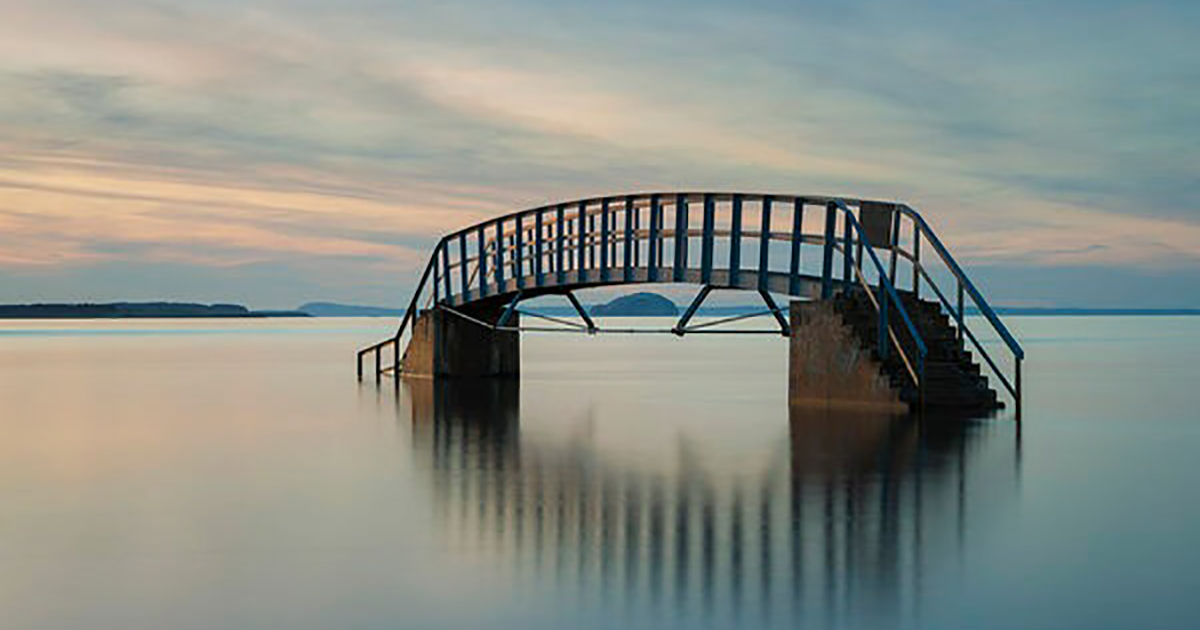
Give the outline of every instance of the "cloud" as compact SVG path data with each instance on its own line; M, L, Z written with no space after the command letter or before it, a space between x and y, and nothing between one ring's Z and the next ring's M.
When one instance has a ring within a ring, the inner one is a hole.
M264 264L300 270L300 261L415 271L436 235L493 214L565 198L649 188L746 188L904 199L926 212L958 255L973 262L1194 267L1200 255L1200 142L1200 52L1191 43L1198 10L1186 4L1150 2L1135 9L1102 3L996 3L897 5L890 3L606 3L602 6L536 2L508 4L252 2L12 0L0 32L0 266L17 275L26 267L164 263L214 267Z

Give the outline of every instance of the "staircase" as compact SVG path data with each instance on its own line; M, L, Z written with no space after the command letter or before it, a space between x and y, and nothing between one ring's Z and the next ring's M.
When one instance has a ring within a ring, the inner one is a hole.
M968 413L985 412L1005 406L998 399L996 391L989 387L988 378L980 373L980 365L974 361L972 353L966 350L957 328L937 302L920 299L910 292L898 291L899 297L928 350L924 378L924 408L928 410L951 409ZM834 306L865 349L878 360L877 341L879 316L868 296L861 290L852 290L834 297ZM887 358L881 361L881 369L905 402L914 405L920 403L921 393L914 385L901 358L892 346ZM915 343L907 332L897 308L889 311L892 330L897 332L900 343L908 357L916 357Z

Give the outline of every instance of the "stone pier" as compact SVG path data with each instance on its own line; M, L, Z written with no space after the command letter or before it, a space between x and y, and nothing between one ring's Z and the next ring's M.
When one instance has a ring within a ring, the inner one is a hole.
M858 339L829 300L808 302L794 300L790 305L789 396L790 404L851 410L906 411L907 407L869 350L862 347Z
M520 337L517 331L498 331L442 310L425 310L413 322L412 336L403 356L403 371L406 376L433 378L462 377L518 377L520 372ZM471 316L482 321L496 321L498 312L470 312ZM516 328L519 324L519 315L513 314L507 325Z

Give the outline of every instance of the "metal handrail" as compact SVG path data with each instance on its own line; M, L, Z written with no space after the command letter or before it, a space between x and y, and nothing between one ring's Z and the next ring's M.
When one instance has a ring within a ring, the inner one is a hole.
M1019 415L1021 406L1021 363L1025 357L1024 350L962 269L925 220L917 211L905 204L896 204L897 211L910 218L915 228L914 239L925 238L959 284L959 302L963 292L969 296L977 309L1003 341L1014 357L1014 382L1010 381L965 322L962 304L956 310L921 263L916 255L910 256L915 275L923 276L948 311L955 315L961 330L979 352L1009 393L1013 396Z
M912 219L939 256L959 281L963 283L964 288L976 304L980 311L1003 339L1015 356L1024 360L1024 350L1011 334L992 308L970 280L921 215L909 206L904 204L898 204L896 208Z
M919 390L923 388L925 363L928 352L927 347L899 297L882 263L879 259L863 228L847 204L839 200L831 202L842 211L844 218L856 233L864 251L868 254L877 271L879 286L886 290L886 295L897 308L904 324L916 346L918 363L915 374L910 370L910 376L914 378L914 384ZM891 326L887 311L887 303L873 303L880 316L880 326L891 332ZM907 354L897 338L891 337L904 360L908 363ZM862 266L862 260L856 260L855 265L859 270ZM847 255L851 244L843 243Z

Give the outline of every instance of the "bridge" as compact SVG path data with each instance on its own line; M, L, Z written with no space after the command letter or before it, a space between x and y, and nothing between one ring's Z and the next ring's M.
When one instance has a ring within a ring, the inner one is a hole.
M373 359L376 382L385 376L519 376L519 336L522 331L601 333L756 334L764 331L727 327L751 316L772 316L779 334L790 339L790 394L792 402L865 407L991 409L1012 401L1020 414L1023 349L918 211L903 203L825 196L726 192L658 192L587 198L518 211L447 234L436 244L395 334L358 352L358 378ZM672 328L660 331L599 326L573 293L586 287L678 283L699 285L698 293ZM763 304L762 311L693 324L697 312L714 289L755 292ZM545 295L563 295L579 314L578 322L520 309L521 302ZM788 299L786 313L775 296Z

